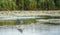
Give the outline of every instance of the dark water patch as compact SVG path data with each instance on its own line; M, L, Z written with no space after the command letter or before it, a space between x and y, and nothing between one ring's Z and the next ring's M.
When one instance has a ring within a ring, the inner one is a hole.
M60 23L54 23L46 22L43 24L48 25L56 25L57 26L58 25L59 27Z
M40 17L45 17L43 18L36 18L39 19L60 19L60 16L48 16L44 15L46 16L37 16Z

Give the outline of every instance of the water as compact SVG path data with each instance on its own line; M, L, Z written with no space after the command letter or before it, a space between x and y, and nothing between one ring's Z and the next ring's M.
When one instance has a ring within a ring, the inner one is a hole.
M29 19L40 18L45 18L43 17L32 16L25 16L19 17L21 16L17 16L15 17L4 17L0 18L0 20L14 20L21 19L19 20L24 19Z
M38 24L33 25L35 24L26 25L24 26L24 30L23 28L21 33L21 30L16 29L18 28L0 28L0 35L60 35L60 26L58 25L49 25L37 23Z

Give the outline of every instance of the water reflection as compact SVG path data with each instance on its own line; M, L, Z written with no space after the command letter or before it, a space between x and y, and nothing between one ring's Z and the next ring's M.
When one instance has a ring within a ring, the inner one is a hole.
M20 35L21 33L15 28L0 28L0 35Z
M22 33L23 33L23 30L21 29L17 29Z
M52 25L40 24L37 23L36 25L32 24L28 25L25 26L23 30L19 29L19 30L16 28L0 28L0 35L60 35L60 26L56 25L58 26Z

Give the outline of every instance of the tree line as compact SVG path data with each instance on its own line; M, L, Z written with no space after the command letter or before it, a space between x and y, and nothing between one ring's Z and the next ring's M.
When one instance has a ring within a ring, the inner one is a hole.
M60 10L60 0L0 0L0 10Z

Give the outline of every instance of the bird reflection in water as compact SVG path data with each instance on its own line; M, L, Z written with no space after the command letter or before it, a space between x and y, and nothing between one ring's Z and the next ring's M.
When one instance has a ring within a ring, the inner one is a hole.
M17 29L22 33L23 33L23 30L21 29Z

